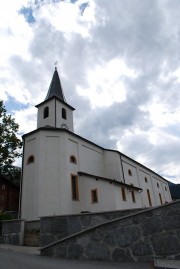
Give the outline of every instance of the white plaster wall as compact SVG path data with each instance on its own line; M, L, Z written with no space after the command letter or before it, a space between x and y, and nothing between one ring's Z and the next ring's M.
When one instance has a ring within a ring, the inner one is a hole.
M142 206L141 197L141 193L137 192L139 191L134 191L135 197L135 202L132 201L132 196L131 192L129 192L127 188L125 188L126 198L126 199L124 202L122 195L121 186L119 186L115 185L116 188L115 189L116 206L116 210L126 209L137 208L141 208Z
M163 190L162 185L162 180L155 176L152 176L152 184L154 192L155 197L156 205L161 205L160 199L159 197L159 193L160 193L162 198L162 202L165 203L166 200L165 199ZM159 184L159 187L156 185Z
M66 124L67 125L69 130L72 132L74 132L73 121L73 112L69 107L57 100L56 101L56 127L60 129L62 124ZM62 109L63 107L66 111L66 117L67 115L66 119L63 119L62 116Z
M49 205L44 208L45 214L46 215L52 215L56 214L61 211L60 210L60 204L61 206L60 199L60 182L61 178L60 169L60 139L58 135L56 136L52 134L51 135L46 137L45 148L45 154L46 172L43 179L44 181L44 185L47 191L45 199L46 199L46 203L44 204Z
M67 168L67 179L69 183L69 185L68 187L70 192L69 195L68 204L68 208L70 208L71 213L78 213L81 211L80 202L81 201L72 200L72 194L71 179L71 175L74 175L78 176L79 166L79 142L78 140L74 140L72 136L68 136L66 139L66 145L67 151L66 149L67 154L66 158ZM77 163L71 163L70 160L70 156L73 156L71 155L75 156ZM78 187L80 183L78 178Z
M64 131L41 130L32 135L25 137L25 148L23 188L22 205L22 217L29 219L36 219L41 216L80 213L82 211L89 211L91 212L132 208L136 208L149 206L147 198L147 187L150 191L151 195L152 205L160 205L159 192L161 193L163 202L167 202L171 201L169 190L167 183L159 177L155 177L154 173L132 161L124 157L122 158L125 180L127 184L132 184L143 189L142 193L135 191L136 202L132 203L132 194L126 188L126 201L122 201L121 187L101 180L97 181L91 177L83 176L78 176L79 194L80 201L72 201L71 178L71 174L78 175L78 171L80 171L101 177L113 178L121 180L123 179L122 169L120 159L117 152L110 152L102 149L68 132ZM98 189L99 203L91 204L91 189ZM26 165L27 156L35 155L35 164ZM71 154L75 156L77 160L77 164L70 163L70 158ZM128 176L128 169L132 171L132 176ZM147 176L148 183L145 182L144 177ZM159 188L157 188L157 182L159 182ZM167 191L164 190L167 185Z
M45 156L40 163L40 176L39 176L41 188L40 201L40 208L39 213L41 216L54 215L64 214L68 214L72 213L72 204L70 207L69 201L71 194L70 175L67 170L66 149L66 137L64 132L42 131L41 139L42 143L41 144L41 149Z
M86 176L79 176L79 191L80 197L81 211L97 212L102 211L115 210L116 207L115 202L114 196L115 186L112 185L107 182L102 181L91 178L89 178ZM92 189L97 189L98 195L98 203L92 203L91 200L91 190L94 190Z
M46 103L39 106L38 109L37 126L37 128L46 126L47 125L54 127L55 127L55 99L53 99L48 102L46 102ZM45 118L43 118L44 114L44 108L48 106L49 108L49 117Z
M124 173L125 183L128 184L132 184L137 187L139 187L139 181L137 171L138 168L137 168L136 164L129 160L124 158L122 158L122 164ZM129 168L131 170L132 174L132 175L131 177L128 173Z
M152 206L155 206L156 204L156 202L154 196L152 185L151 175L148 172L148 171L143 168L143 170L139 169L138 171L140 186L143 190L141 194L142 196L142 203L143 207L148 207L150 206L147 193L147 191L148 189L150 194ZM147 182L145 181L145 177L147 178Z
M170 202L172 200L171 197L171 196L168 183L166 182L162 182L162 186L164 195L165 202Z
M24 154L23 171L22 192L22 204L21 210L22 214L22 218L27 219L37 219L38 215L38 197L39 189L38 182L36 176L38 169L37 161L38 157L38 152L37 148L38 146L38 136L37 134L29 136L25 139L24 144ZM34 163L27 164L27 160L29 156L30 156L33 155L35 159Z
M63 124L66 124L69 130L73 132L74 132L73 121L73 112L69 107L62 103L58 100L54 98L54 99L51 100L43 104L38 107L38 111L37 128L46 126L47 125L54 127L61 128L62 123ZM48 106L49 108L49 116L46 118L44 118L44 108ZM62 116L62 108L65 108L66 112L66 119L63 119Z
M80 171L86 172L87 173L96 175L104 177L105 176L104 167L104 157L103 150L101 150L101 149L83 141L79 144L79 157Z
M104 167L105 173L105 177L113 179L116 179L118 181L124 181L123 179L122 168L121 164L120 155L116 152L110 151L106 151L105 149L104 154L104 163L105 163Z
M117 185L111 184L107 181L97 180L95 178L91 178L86 176L80 176L79 179L79 183L81 210L82 211L96 212L103 211L120 210L132 208L140 208L141 206L141 199L140 195L141 194L136 191L135 192L136 202L134 203L132 202L132 198L131 193L126 190L126 201L123 201L122 197L121 188L121 187ZM98 193L98 203L92 203L91 200L91 190L93 189L97 189Z

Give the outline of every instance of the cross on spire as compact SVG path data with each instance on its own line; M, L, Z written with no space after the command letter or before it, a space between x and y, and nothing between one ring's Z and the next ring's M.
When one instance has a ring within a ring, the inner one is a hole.
M55 64L55 69L57 69L58 63L60 62L56 61L55 60L54 66Z

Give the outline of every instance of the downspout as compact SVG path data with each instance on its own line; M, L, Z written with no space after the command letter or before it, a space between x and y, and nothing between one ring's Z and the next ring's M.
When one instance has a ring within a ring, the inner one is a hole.
M22 191L23 177L23 172L24 168L23 170L24 158L25 146L24 139L23 142L23 149L22 164L22 170L21 174L20 187L19 202L18 217L19 220L21 217L21 210L22 196Z

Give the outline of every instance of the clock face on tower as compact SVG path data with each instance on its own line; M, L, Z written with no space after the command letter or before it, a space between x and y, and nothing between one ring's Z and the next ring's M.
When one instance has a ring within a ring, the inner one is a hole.
M69 128L64 122L62 125L61 123L61 128L69 130Z

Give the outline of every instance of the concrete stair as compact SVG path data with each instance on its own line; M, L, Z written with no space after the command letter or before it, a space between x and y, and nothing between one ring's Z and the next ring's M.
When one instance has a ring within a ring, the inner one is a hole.
M154 268L159 269L180 269L180 260L174 260L158 259L154 259Z

